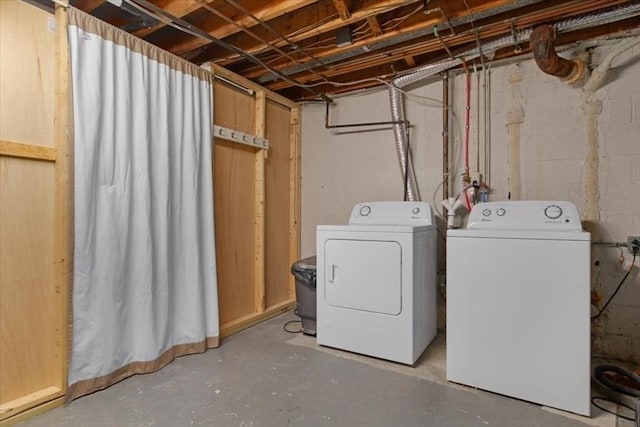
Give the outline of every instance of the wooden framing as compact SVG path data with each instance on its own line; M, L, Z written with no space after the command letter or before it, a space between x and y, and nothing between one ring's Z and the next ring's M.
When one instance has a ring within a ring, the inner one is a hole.
M17 43L15 39L3 40L9 32L28 46L23 49L2 49L3 98L2 121L0 140L0 242L2 246L1 290L2 320L0 379L0 425L11 425L63 403L67 383L68 340L71 335L70 303L71 299L73 247L73 171L71 77L66 27L68 15L63 7L56 6L54 35L46 13L16 1L1 1L2 13L32 32L26 35L2 25L2 43ZM295 103L214 65L213 72L252 90L253 95L220 82L214 85L214 100L219 97L220 103L214 114L217 124L267 138L272 133L275 145L268 150L227 141L215 140L216 239L221 311L221 335L226 336L290 309L295 303L294 282L288 270L299 254L299 109ZM270 245L267 241L273 222L285 230ZM24 25L26 19L34 20L33 25ZM5 72L10 63L14 73ZM30 84L33 78L39 78L38 84ZM17 57L4 55L10 51Z
M62 404L67 380L67 302L69 292L71 247L70 182L71 170L68 132L70 107L68 46L66 36L66 11L56 8L56 35L49 30L49 14L22 3L2 1L0 14L8 20L2 23L1 45L12 48L2 48L2 100L0 154L0 245L2 249L2 265L0 269L1 338L0 389L0 425L12 425L40 412Z
M268 151L216 139L214 154L216 233L219 296L221 313L221 335L227 336L287 310L295 305L295 282L289 271L291 264L299 257L299 131L299 110L297 104L258 85L211 63L210 68L213 73L252 91L253 95L217 79L214 88L214 124L245 132L249 131L258 136L268 138L271 144ZM253 187L248 186L253 179Z
M4 156L38 160L51 161L55 162L57 152L56 147L50 147L13 142L0 140L0 155Z

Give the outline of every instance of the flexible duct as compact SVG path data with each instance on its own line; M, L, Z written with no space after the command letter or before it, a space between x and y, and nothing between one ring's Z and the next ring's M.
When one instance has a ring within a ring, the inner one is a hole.
M461 59L455 59L429 65L413 73L398 78L394 80L389 93L392 116L395 123L404 120L403 98L401 88L418 81L426 77L437 74L461 63ZM415 201L419 200L416 181L408 145L407 128L406 124L395 124L393 127L400 166L403 178L406 183L405 193L408 201ZM395 120L398 117L402 117L402 119ZM405 171L407 175L405 178Z
M529 40L533 29L524 29L483 44L471 50L465 52L453 59L423 66L407 74L393 80L389 92L392 120L399 122L405 120L403 105L403 97L402 88L449 69L462 63L461 58L474 59L482 54L490 55L499 49ZM627 18L640 13L640 3L633 3L605 11L561 21L553 25L557 32L573 31ZM419 200L418 192L410 154L408 149L407 130L406 125L399 124L393 126L396 144L401 170L406 183L405 192L409 201ZM408 177L404 177L406 169Z

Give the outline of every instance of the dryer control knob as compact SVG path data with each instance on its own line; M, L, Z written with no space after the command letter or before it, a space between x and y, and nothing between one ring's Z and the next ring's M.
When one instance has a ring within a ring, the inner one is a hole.
M487 208L488 209L483 209L482 214L482 215L486 217L491 215L491 210Z
M420 212L420 208L416 207L415 206L412 210L413 215L414 214L418 214Z
M551 219L556 219L560 217L563 213L562 209L559 206L555 205L551 205L547 207L546 208L544 212L547 217Z
M503 208L499 208L496 212L497 215L500 216L504 216L506 214L506 210Z
M363 216L367 216L371 213L371 209L370 206L365 205L360 208L360 215Z

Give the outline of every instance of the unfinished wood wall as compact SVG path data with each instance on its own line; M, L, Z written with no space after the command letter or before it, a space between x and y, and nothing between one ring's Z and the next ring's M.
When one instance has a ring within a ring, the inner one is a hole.
M69 84L70 75L66 29L66 12L57 8L55 22L52 15L16 0L0 0L0 413L0 425L12 424L61 403L66 389L68 308L72 261L72 147L69 131L71 112ZM214 65L212 72L253 90L252 94L216 79L214 90L214 122L218 125L270 139L270 150L265 150L219 139L214 140L214 199L221 335L228 335L290 308L295 304L294 282L288 268L299 257L299 110L296 104Z
M68 230L57 220L65 216L62 198L65 194L62 176L66 165L65 148L57 143L54 125L54 112L57 100L55 91L57 70L55 59L57 42L52 15L15 0L0 1L0 89L2 105L0 109L0 420L8 420L38 405L58 399L64 394L66 379L66 299L65 275L66 255L59 250L66 245L65 235Z
M216 242L221 331L223 337L290 308L295 304L294 281L289 271L291 264L299 257L299 110L296 104L221 68L213 66L213 73L254 91L250 93L216 78L214 88L214 124L269 139L269 149L265 150L216 138L214 153L214 177Z

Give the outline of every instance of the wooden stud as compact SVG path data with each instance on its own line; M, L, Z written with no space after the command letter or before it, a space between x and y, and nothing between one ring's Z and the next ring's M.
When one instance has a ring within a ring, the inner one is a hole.
M65 392L67 385L67 366L70 334L67 329L71 327L71 313L69 309L71 297L73 243L72 236L73 224L72 205L72 178L73 174L72 155L71 118L72 110L70 86L70 57L67 34L68 11L60 5L56 5L55 16L56 23L55 74L55 92L56 104L54 120L55 143L58 155L55 165L54 225L54 272L56 307L52 324L54 330L55 342L53 357L57 367L53 376L53 383Z
M264 250L265 246L265 162L266 150L257 150L255 154L255 264L255 290L256 312L261 313L265 310L265 254ZM255 135L261 137L265 137L266 121L266 98L264 90L256 91L255 114Z
M375 37L380 36L383 34L382 28L381 27L378 21L376 16L371 16L367 17L367 22L370 28L372 33Z
M333 3L338 12L340 17L343 21L348 20L351 16L348 5L345 2L345 0L333 0Z
M294 262L299 258L300 252L299 246L301 233L300 226L300 189L301 183L300 162L301 158L300 151L300 136L301 128L300 124L301 114L300 107L296 107L291 110L290 133L290 174L289 187L290 197L289 216L290 220L289 239L289 256L290 264ZM295 296L295 279L290 276L289 287L290 295Z
M0 140L0 155L14 157L38 160L55 161L57 151L55 147L51 147L27 144Z
M407 56L404 58L406 62L409 67L414 68L416 67L416 63L413 57L411 56Z

